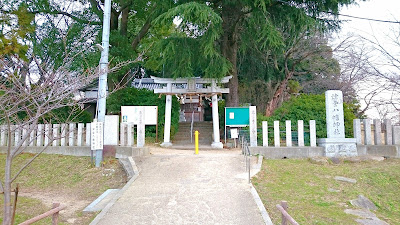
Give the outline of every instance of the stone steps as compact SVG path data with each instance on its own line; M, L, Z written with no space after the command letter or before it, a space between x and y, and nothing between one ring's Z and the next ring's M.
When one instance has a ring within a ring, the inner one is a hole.
M185 146L189 146L194 145L194 136L193 138L193 144L191 141L191 123L189 122L183 122L179 124L179 129L177 133L175 134L174 139L172 142L174 145ZM194 135L194 131L198 130L200 134L199 137L199 144L202 145L210 145L212 142L213 125L212 122L194 122L193 125L193 135Z

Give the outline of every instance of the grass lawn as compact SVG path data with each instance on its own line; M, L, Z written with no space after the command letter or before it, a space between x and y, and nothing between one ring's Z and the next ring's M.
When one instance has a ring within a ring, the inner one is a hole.
M96 214L83 214L82 211L88 204L109 188L121 188L126 182L126 176L124 172L116 159L106 159L101 168L95 168L91 163L90 157L80 157L42 154L28 167L20 175L14 184L19 183L19 195L17 204L16 219L15 223L20 223L47 211L51 209L52 202L58 202L62 205L67 205L67 208L61 212L61 217L60 224L89 224ZM13 172L15 173L19 167L33 156L32 154L22 154L14 160ZM0 153L0 177L4 181L4 173L5 155ZM0 222L2 221L3 203L3 196L0 194ZM36 224L50 224L52 219L48 219Z
M343 211L348 208L354 208L349 201L356 198L361 194L370 199L379 209L374 212L380 219L392 224L400 224L400 159L389 159L381 162L373 161L366 161L354 163L349 162L345 162L338 164L325 164L327 165L314 164L305 159L286 159L284 160L264 160L262 169L258 175L253 178L252 182L257 190L274 224L280 224L281 216L275 205L282 200L287 201L289 206L289 213L299 224L358 224L354 221L357 217L347 214ZM342 176L358 180L356 184L342 182L334 180L334 176ZM337 190L339 192L332 192L328 191L329 188Z

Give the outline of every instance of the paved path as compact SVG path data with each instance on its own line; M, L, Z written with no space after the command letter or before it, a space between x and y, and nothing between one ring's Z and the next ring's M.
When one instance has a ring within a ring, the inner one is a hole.
M250 185L247 183L243 158L239 151L204 151L194 156L193 151L177 150L153 149L151 155L143 158L137 162L140 171L140 175L107 212L98 224L104 225L115 224L236 224L255 225L265 224L250 191Z

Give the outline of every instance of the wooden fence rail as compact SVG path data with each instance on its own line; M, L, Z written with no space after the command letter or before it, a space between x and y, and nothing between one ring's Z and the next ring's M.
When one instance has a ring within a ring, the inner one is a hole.
M56 225L58 224L59 214L60 211L66 208L66 206L60 206L60 203L53 203L53 209L46 212L42 214L28 220L24 222L19 224L20 225L29 225L34 223L49 216L52 216L52 225Z
M282 225L287 225L287 222L291 223L293 225L299 225L288 213L288 205L286 201L281 201L281 204L277 204L276 206L281 213L282 217Z

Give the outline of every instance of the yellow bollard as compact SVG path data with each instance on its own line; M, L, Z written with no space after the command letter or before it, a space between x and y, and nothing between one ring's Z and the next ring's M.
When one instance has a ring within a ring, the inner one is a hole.
M198 139L199 133L196 129L195 134L195 154L197 155L199 151L199 144Z

